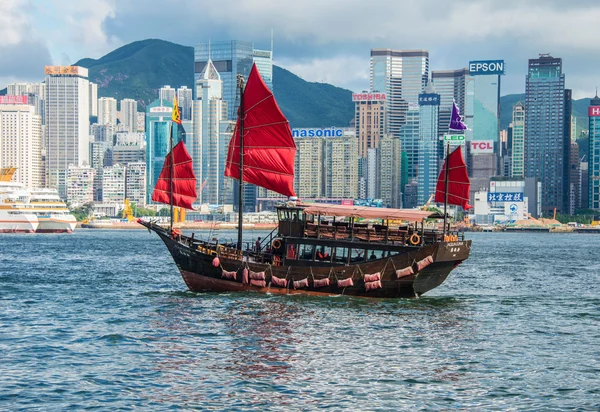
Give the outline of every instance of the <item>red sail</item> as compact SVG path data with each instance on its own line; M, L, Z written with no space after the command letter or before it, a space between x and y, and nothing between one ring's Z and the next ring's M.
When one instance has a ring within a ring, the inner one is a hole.
M243 181L254 184L287 196L295 196L293 187L294 177L294 165L296 148L288 121L279 108L272 93L261 78L256 65L253 66L245 87L243 103L244 121L244 134ZM238 118L237 124L229 146L226 166L225 175L239 180L240 139L239 135L240 119Z
M467 169L462 152L461 145L448 156L440 173L436 187L435 202L444 203L445 199L445 177L447 165L449 165L448 188L448 204L463 206L464 211L472 208L468 203L470 194L470 181L468 175Z
M196 178L193 171L192 160L182 140L172 150L174 162L173 175L173 205L177 207L182 207L188 209L193 210L192 203L197 199L196 184ZM170 204L171 177L171 152L166 157L161 173L159 177L152 195L152 200L158 202L166 204Z

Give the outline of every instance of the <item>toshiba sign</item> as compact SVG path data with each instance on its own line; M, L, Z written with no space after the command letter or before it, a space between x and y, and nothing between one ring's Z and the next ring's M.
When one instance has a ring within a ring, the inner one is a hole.
M483 141L471 141L470 144L470 153L473 154L485 154L494 153L494 145L493 141L487 140Z
M589 107L588 108L588 116L591 117L596 117L600 116L600 106L591 106Z

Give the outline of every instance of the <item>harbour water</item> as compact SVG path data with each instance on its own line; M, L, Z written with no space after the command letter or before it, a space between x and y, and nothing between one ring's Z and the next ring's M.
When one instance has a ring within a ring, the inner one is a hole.
M69 235L0 235L0 410L231 410L407 410L422 409L517 410L600 409L600 236L576 234L469 233L473 246L471 258L456 269L442 286L419 299L376 301L343 297L326 298L245 294L197 294L188 292L162 242L147 231L79 230ZM262 233L248 232L248 241Z

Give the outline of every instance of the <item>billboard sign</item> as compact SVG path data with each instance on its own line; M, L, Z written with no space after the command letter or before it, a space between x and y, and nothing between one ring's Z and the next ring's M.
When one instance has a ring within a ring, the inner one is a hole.
M588 109L588 116L591 117L599 117L600 115L600 106L589 106Z
M343 137L344 133L342 128L332 127L327 129L313 128L296 128L292 129L292 136L295 137Z
M494 153L494 145L493 141L489 140L484 140L480 141L471 141L470 144L470 153L473 154L489 154Z
M431 93L429 94L419 94L418 99L418 101L419 105L423 106L428 105L432 105L439 106L440 104L440 94Z
M504 75L504 60L487 60L483 61L469 61L469 73L471 76L478 75Z
M453 141L464 142L465 138L465 135L458 134L458 135L445 134L444 137L444 141Z
M507 193L501 192L488 192L488 202L524 202L524 196L523 192L511 192Z
M173 108L169 107L161 106L156 106L158 107L153 107L149 109L150 111L150 113L172 113Z
M0 104L28 104L28 96L5 95L4 95L0 96Z
M377 92L378 93L353 93L352 96L352 100L353 102L362 101L383 101L387 100L386 95L385 93L381 93Z
M83 67L75 66L45 66L45 71L44 69L45 74L50 75L77 75L87 77L88 75L88 69Z

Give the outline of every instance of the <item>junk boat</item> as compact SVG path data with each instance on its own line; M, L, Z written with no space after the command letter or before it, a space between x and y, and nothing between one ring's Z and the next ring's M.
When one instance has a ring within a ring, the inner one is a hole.
M254 65L245 86L242 77L238 76L240 95L239 117L229 147L225 175L238 180L238 243L207 242L185 235L173 227L173 219L168 229L152 221L137 220L161 238L172 256L188 288L192 291L251 291L283 294L346 295L379 298L417 297L442 284L452 270L469 257L471 241L463 239L464 234L451 230L447 218L447 204L453 204L468 209L469 182L466 167L460 146L447 156L436 187L435 201L444 203L444 215L424 210L398 209L304 203L296 201L293 186L295 146L288 123ZM192 160L182 140L173 148L173 134L171 129L171 148L153 192L154 201L190 209L197 196ZM287 196L290 200L277 206L278 225L265 239L252 245L242 245L243 182L252 183ZM180 123L179 109L175 100L172 121ZM206 70L213 64L209 61Z

